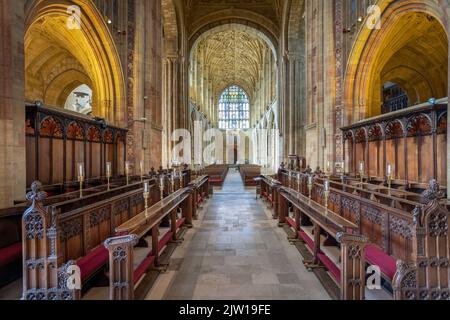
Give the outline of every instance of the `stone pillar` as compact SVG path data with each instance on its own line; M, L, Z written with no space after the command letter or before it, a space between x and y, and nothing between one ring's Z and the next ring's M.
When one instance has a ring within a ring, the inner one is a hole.
M0 137L0 182L0 208L8 207L13 205L14 200L24 200L26 190L26 151L25 138L24 73L24 0L15 1L0 1L0 35L2 43L0 51Z
M448 199L450 199L450 151L449 153L450 147L450 139L448 139L448 132L450 132L450 123L448 123L447 134L447 191ZM447 25L446 24L447 34L450 34L450 0L440 0L441 4L441 7L445 10L444 15L446 19ZM450 85L450 54L449 56L448 70L449 82L448 82ZM450 86L449 84L448 93L449 98L450 96ZM448 111L450 112L450 104L448 107ZM450 40L449 42L449 53L450 51Z

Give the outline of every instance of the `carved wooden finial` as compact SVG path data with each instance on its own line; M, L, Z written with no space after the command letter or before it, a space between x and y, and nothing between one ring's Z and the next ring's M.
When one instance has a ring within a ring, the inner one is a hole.
M434 179L429 182L429 187L427 190L422 193L421 198L422 196L422 201L425 203L435 200L439 200L443 198L444 198L445 195L443 191L441 191L440 186L437 180Z
M41 191L42 187L42 183L38 181L34 181L31 186L31 191L27 193L26 198L27 200L32 202L32 206L34 206L38 201L38 203L45 199L47 197L47 193L43 191Z

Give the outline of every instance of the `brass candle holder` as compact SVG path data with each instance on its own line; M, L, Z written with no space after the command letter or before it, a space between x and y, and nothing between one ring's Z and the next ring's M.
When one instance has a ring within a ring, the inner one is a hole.
M329 201L330 191L330 181L328 180L327 179L324 183L324 205L328 212Z
M150 193L149 190L149 185L148 181L145 181L144 186L143 196L145 204L145 211L147 211L148 207L148 201Z
M171 190L173 194L175 191L175 170L171 175Z
M128 162L126 162L125 167L126 183L126 185L129 185L129 179L130 167L130 163Z
M308 178L308 188L309 198L311 201L312 197L313 181L313 178L314 177L310 176Z
M78 165L78 179L80 190L80 198L84 197L83 196L83 183L85 179L85 176L84 163L81 163L81 161Z
M289 171L288 182L289 188L292 188L292 171Z
M80 189L80 198L84 197L83 196L83 188L84 176L79 176L78 178Z
M107 185L107 189L109 192L110 188L110 180L112 175L112 171L111 164L112 163L108 162L106 164L106 171Z
M160 199L163 200L164 198L164 178L163 174L160 178Z

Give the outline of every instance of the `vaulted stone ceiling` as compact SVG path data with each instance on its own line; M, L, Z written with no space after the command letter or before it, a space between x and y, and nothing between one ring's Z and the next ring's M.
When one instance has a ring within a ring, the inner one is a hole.
M190 19L194 20L213 12L223 9L233 8L238 9L245 9L262 15L275 23L279 22L281 18L281 10L284 0L248 0L244 1L240 0L186 0L186 5Z
M261 77L261 67L264 57L264 52L270 51L267 45L262 39L238 26L231 26L224 30L213 33L201 40L198 46L197 52L204 50L202 54L197 56L197 59L209 69L209 78L213 85L213 93L216 96L228 86L234 84L239 85L252 96Z

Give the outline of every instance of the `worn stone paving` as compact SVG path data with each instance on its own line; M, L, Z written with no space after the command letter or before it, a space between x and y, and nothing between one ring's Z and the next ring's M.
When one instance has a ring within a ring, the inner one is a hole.
M174 257L176 267L170 271L173 275L164 295L165 299L247 300L324 299L331 299L315 276L307 271L302 263L301 254L286 240L286 233L277 226L277 222L270 218L270 213L265 203L255 198L255 188L244 188L238 173L231 170L222 189L217 191L206 206L202 217L188 233L184 244L176 250Z

